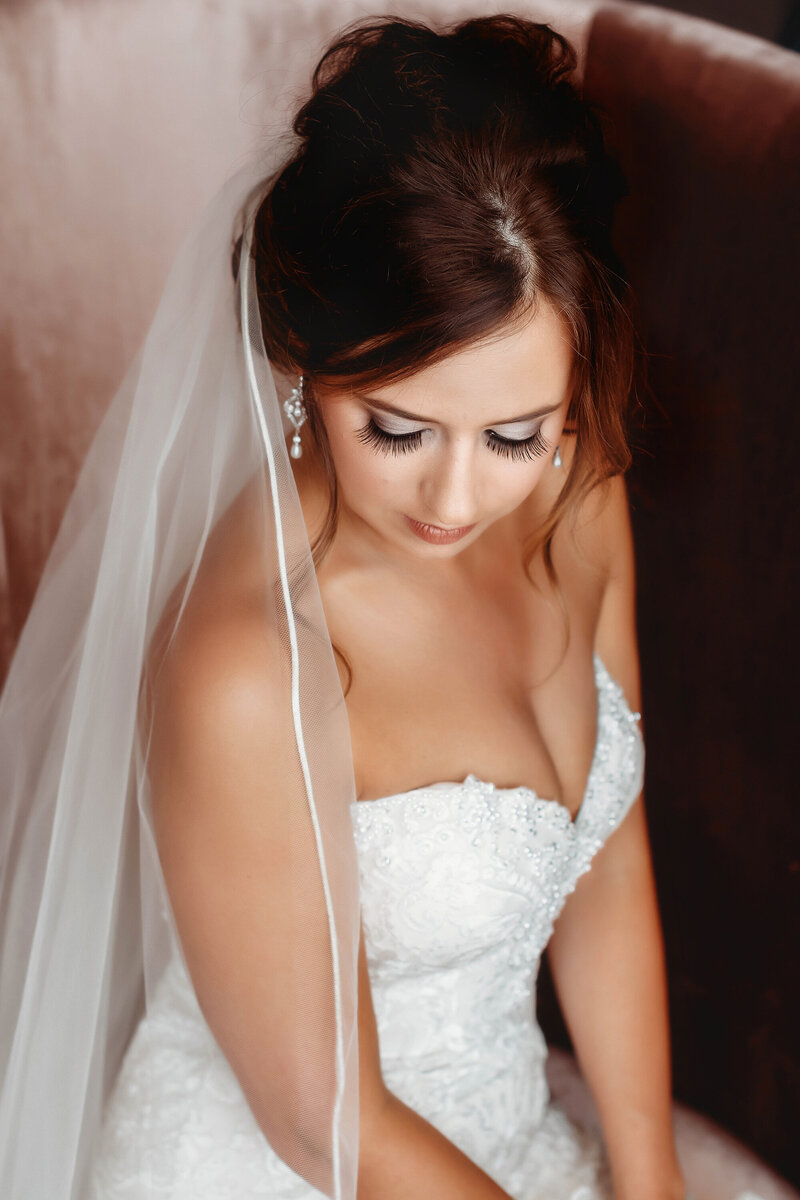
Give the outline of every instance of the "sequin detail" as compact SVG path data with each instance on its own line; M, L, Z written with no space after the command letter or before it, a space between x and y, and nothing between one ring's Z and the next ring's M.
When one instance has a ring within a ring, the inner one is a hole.
M600 847L625 816L642 786L644 751L637 714L630 711L619 687L595 656L598 709L597 739L583 802L574 822L565 808L523 787L504 789L471 776L459 783L444 783L351 807L361 879L363 921L384 1077L393 1092L442 1131L517 1200L610 1200L611 1191L601 1142L577 1128L551 1103L545 1073L546 1045L535 1018L535 987L539 960L566 899ZM236 1078L206 1024L179 958L171 962L128 1050L112 1096L94 1166L90 1200L314 1200L320 1195L278 1158L257 1125Z
M598 699L597 739L583 800L574 822L564 805L540 797L528 787L501 788L473 776L351 806L359 854L363 921L384 1076L391 1091L434 1124L512 1195L595 1200L611 1195L601 1145L574 1128L550 1103L545 1074L546 1045L535 1019L535 988L540 958L568 895L642 790L644 751L638 713L630 711L621 689L596 655L594 665Z

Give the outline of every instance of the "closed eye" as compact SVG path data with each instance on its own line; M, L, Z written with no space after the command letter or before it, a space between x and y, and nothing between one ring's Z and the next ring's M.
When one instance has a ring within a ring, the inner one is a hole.
M488 444L497 453L514 461L530 461L535 457L545 455L549 450L549 444L543 436L540 426L532 435L524 439L511 439L505 438L490 429L487 434Z
M357 436L362 443L372 447L386 454L396 455L410 452L419 448L425 430L419 430L404 434L391 434L380 428L371 417L366 425L358 431Z
M420 448L425 430L419 430L401 434L392 434L381 428L371 417L365 426L356 435L363 444L371 447L385 454L397 455L415 451ZM527 438L521 439L506 439L492 430L486 432L487 444L496 454L514 461L530 461L534 458L545 455L549 450L549 444L543 436L540 428Z

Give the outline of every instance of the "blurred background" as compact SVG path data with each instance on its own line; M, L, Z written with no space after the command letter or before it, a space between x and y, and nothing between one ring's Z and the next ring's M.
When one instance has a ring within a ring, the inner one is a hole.
M656 7L666 8L704 18L766 39L795 50L800 50L800 4L795 0L675 0L668 4L656 3Z
M629 478L639 577L639 623L647 752L646 800L668 957L676 1097L736 1135L790 1180L800 1185L800 813L795 745L800 482L798 469L800 88L797 3L792 0L673 0L670 7L622 0L213 0L0 0L0 535L0 683L92 434L147 328L181 237L226 177L255 152L272 161L317 59L335 31L354 19L384 12L444 22L504 10L551 23L573 40L581 59L586 93L602 110L631 188L616 219L615 238L633 284L649 380L633 430L634 462ZM539 1014L551 1042L569 1044L545 976Z

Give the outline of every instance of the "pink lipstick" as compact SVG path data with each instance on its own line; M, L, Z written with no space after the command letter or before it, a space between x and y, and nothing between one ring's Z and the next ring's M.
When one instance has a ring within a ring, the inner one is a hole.
M472 525L456 528L446 528L420 522L406 516L404 518L412 532L425 541L434 544L445 545L459 541L469 533L476 526Z

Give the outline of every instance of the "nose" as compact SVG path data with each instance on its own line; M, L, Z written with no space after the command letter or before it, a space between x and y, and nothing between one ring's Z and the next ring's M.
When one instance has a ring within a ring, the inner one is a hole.
M446 445L433 462L423 481L423 502L427 520L432 524L448 528L457 528L475 523L479 508L478 482L474 448L466 439Z

